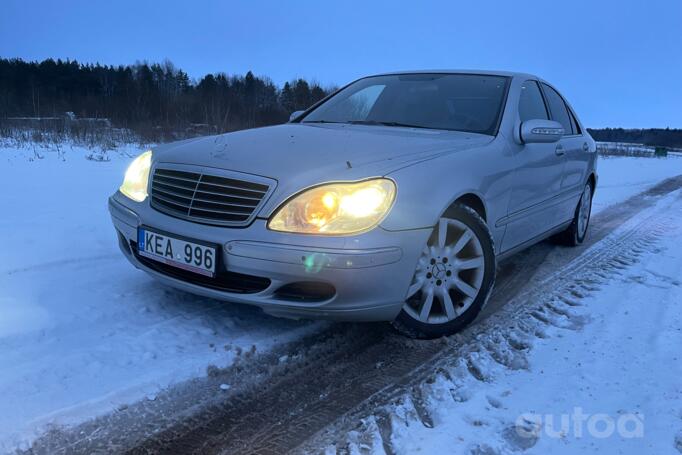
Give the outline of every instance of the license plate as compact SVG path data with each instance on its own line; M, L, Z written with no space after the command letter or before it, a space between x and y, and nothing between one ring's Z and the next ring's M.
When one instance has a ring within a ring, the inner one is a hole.
M175 267L203 275L211 277L215 276L216 248L180 239L143 228L138 228L138 253L143 256Z

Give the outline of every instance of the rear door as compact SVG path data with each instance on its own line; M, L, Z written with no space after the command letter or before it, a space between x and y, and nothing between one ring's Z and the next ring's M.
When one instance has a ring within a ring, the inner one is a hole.
M506 233L502 245L502 252L538 237L558 224L559 215L556 200L560 192L565 160L565 156L561 151L557 152L557 143L537 143L521 145L516 154L516 168L510 199ZM519 118L520 122L536 119L550 119L550 114L537 81L527 80L522 85L519 101Z
M573 218L574 212L583 189L583 185L586 180L589 161L589 145L574 115L561 95L552 87L547 84L543 83L541 85L553 120L560 122L564 126L565 134L558 144L565 158L566 163L561 181L559 198L560 202L559 222L564 222Z

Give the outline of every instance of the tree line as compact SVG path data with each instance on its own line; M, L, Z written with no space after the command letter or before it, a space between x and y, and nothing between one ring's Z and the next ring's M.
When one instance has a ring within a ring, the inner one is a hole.
M189 129L207 130L218 133L285 122L293 111L306 108L328 95L334 88L323 88L317 83L298 78L278 88L269 78L256 76L250 71L244 75L208 74L195 81L171 62L153 63L139 62L133 65L110 66L49 59L39 62L0 58L0 118L33 117L64 117L69 111L79 118L107 118L117 127L126 128L146 136L153 135L159 136L158 132L183 131Z
M155 63L139 62L132 65L111 66L96 64L85 64L70 60L49 59L39 62L0 58L0 128L4 119L20 117L43 118L64 118L69 111L79 118L108 119L114 126L132 131L144 138L159 141L197 134L218 133L286 122L292 111L307 108L329 94L335 88L323 88L317 83L298 78L278 88L269 78L256 76L250 71L244 75L208 74L195 81L171 62ZM623 142L682 148L682 129L638 129L605 128L588 130L597 141Z
M682 129L660 128L638 129L608 128L594 129L588 129L588 131L596 141L630 143L652 146L658 146L676 148L682 148Z

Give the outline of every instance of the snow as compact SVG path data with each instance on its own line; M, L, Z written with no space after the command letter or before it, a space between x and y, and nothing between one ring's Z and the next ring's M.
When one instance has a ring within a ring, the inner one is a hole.
M0 145L0 195L0 239L0 362L0 452L24 446L52 425L72 425L143 399L154 400L161 390L188 379L206 375L207 367L229 367L242 352L262 352L325 327L323 323L274 319L251 307L218 302L166 288L134 268L121 256L107 210L107 198L117 187L131 157L142 151L131 145L107 152L64 145L59 152L49 149L29 150ZM625 373L632 374L645 363L653 368L655 361L669 361L669 343L676 338L669 324L657 335L649 325L644 337L617 339L620 324L633 330L632 321L651 323L664 316L664 302L672 285L651 272L641 271L644 284L622 283L620 290L613 289L613 299L634 285L651 291L650 305L656 303L656 311L636 316L631 305L628 315L617 307L609 308L618 325L605 318L600 325L598 314L583 342L590 344L604 336L611 337L612 351L628 358ZM620 158L601 159L601 177L594 203L597 210L623 200L666 177L682 173L682 159ZM469 401L471 415L494 403L503 403L495 412L541 409L542 400L551 400L521 382L533 380L530 376L513 383L518 389L490 391L491 399L477 395ZM561 362L572 374L573 386L581 374L592 379L582 393L581 400L608 387L592 378L589 368L599 368L597 355L582 368L574 362L585 349L563 338L560 352L569 358ZM649 407L670 396L650 394L649 400L643 395L634 397L651 421L656 417ZM541 375L557 384L567 372L546 368ZM589 401L577 401L591 411L613 412L618 403L603 403L603 407L590 408ZM655 350L655 355L633 359L629 352L641 353L643 345ZM532 359L534 366L548 360L548 356ZM624 392L623 384L612 382L609 386ZM649 269L663 273L661 267L651 262ZM654 431L654 425L647 420L647 431ZM479 434L467 427L471 434L468 440ZM670 257L670 268L677 259ZM464 425L462 419L452 425Z
M33 151L0 148L0 167L4 174L0 182L0 238L4 239L0 253L0 375L0 453L30 441L51 425L75 424L143 398L153 400L160 390L186 379L206 375L207 366L228 367L244 351L262 352L322 327L321 323L288 321L266 316L256 308L228 304L194 296L164 287L130 265L120 253L107 209L107 198L117 187L131 156L139 152L133 147L108 153L110 161L101 163L84 158L92 152L75 146L65 151L63 161L54 152L40 151L44 158L31 160Z
M597 213L612 205L625 201L630 197L643 191L666 178L682 174L682 156L676 155L671 155L666 158L627 157L613 156L599 156L597 168L599 179L593 203L593 213Z
M534 338L525 366L506 368L492 360L489 355L474 353L468 363L452 370L449 378L440 374L432 384L422 384L422 392L431 422L423 422L410 396L406 396L389 412L391 427L390 444L397 454L426 453L509 454L513 453L570 455L578 453L659 454L682 453L682 309L682 251L679 247L679 239L682 234L682 197L678 192L667 199L674 201L669 214L675 220L661 234L660 242L591 296L585 297L580 303L584 325L548 328L542 337Z

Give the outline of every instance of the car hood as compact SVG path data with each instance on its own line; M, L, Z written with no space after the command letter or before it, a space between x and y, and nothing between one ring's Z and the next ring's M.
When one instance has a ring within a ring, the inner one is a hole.
M382 176L413 163L445 154L483 145L491 141L493 137L470 133L435 130L342 124L298 124L294 123L254 129L195 139L163 145L154 150L154 162L188 164L218 168L257 175L278 180L277 188L270 200L277 202L308 186L331 181L354 180L375 176ZM262 211L267 211L269 204Z

